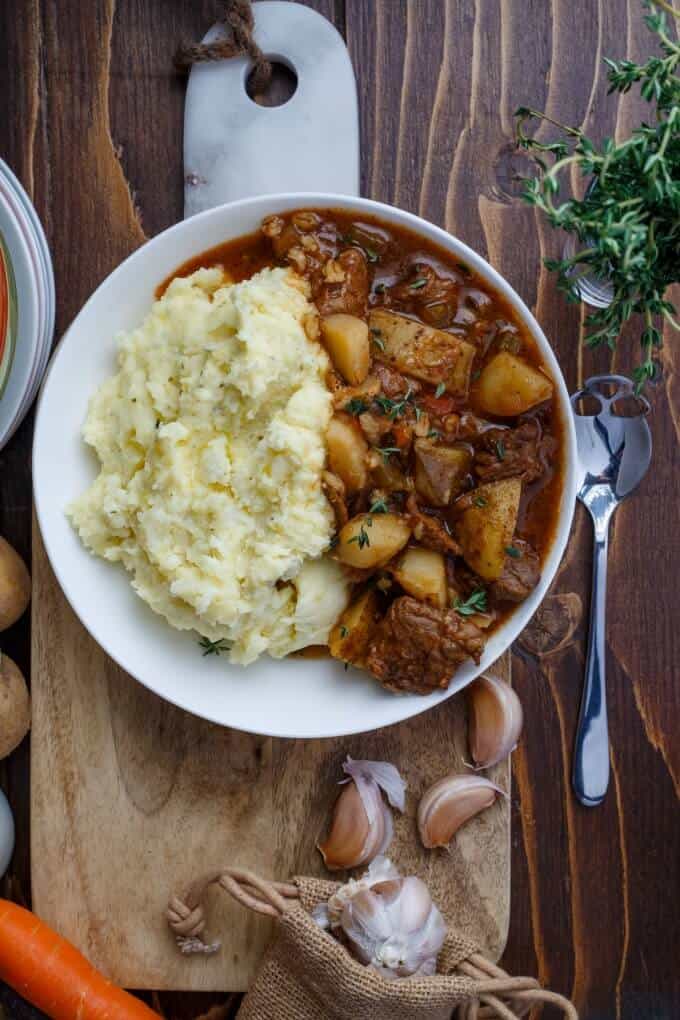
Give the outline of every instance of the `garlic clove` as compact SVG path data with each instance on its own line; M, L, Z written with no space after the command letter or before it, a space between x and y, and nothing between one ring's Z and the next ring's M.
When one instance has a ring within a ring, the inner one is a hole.
M417 811L417 822L422 843L426 848L443 847L448 845L454 835L462 825L475 815L492 805L499 796L507 796L500 788L482 776L465 774L447 776L433 784L422 797Z
M421 879L415 876L404 878L399 905L400 910L398 922L402 931L409 933L422 929L431 913L431 898L426 885Z
M365 806L365 801L354 782L346 785L335 804L331 826L326 841L317 845L329 870L337 870L359 866L379 854L386 840L386 810L377 787L367 795L373 800L370 822Z
M507 757L517 744L523 726L523 711L518 696L509 684L491 676L481 676L468 687L469 739L470 752L476 768L489 768Z
M370 889L360 890L346 907L342 917L341 924L350 923L361 931L370 932L373 940L385 940L392 934L392 921L385 903L374 887Z
M344 906L360 889L369 888L378 883L389 881L400 878L398 871L389 859L384 856L378 856L369 864L368 869L362 878L349 880L338 888L328 901L325 915L321 915L320 920L327 920L328 926L332 929L338 927Z
M392 840L394 831L392 813L382 798L381 789L385 792L391 804L401 810L405 807L405 783L396 768L388 762L354 761L348 756L342 768L350 778L344 781L345 788L336 802L330 831L325 842L317 845L329 870L337 870L356 867L368 863L385 852Z

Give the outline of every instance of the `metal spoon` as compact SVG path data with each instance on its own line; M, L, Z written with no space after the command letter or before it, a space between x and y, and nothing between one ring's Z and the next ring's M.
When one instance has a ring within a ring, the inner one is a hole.
M603 375L588 379L583 389L571 396L576 431L581 485L577 498L588 508L593 520L595 539L589 635L585 679L575 745L572 784L577 797L584 806L595 806L604 799L609 779L609 751L605 683L605 645L606 577L609 521L618 504L635 489L644 476L650 464L652 449L651 433L645 417L651 408L643 397L635 396L632 382L623 376ZM600 411L591 406L596 400Z

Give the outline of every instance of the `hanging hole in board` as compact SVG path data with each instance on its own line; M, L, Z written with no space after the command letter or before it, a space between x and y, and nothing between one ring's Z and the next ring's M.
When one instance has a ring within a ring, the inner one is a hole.
M602 409L601 403L597 396L590 394L584 394L576 399L573 403L574 412L580 416L589 417L593 417L599 414Z
M610 406L610 411L615 416L626 418L634 418L642 416L646 414L648 410L647 404L633 394L629 394L616 399Z
M280 58L270 58L272 73L270 81L264 90L256 95L253 90L254 68L249 72L246 78L245 87L249 98L257 105L271 108L283 106L291 99L297 90L298 82L298 77L292 65L283 62Z

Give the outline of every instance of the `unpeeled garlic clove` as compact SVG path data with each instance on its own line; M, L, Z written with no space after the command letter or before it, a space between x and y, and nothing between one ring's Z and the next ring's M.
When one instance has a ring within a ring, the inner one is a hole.
M360 866L368 863L387 849L393 837L393 824L391 812L383 800L381 790L385 791L391 805L403 811L405 804L405 784L395 766L385 762L355 761L348 757L342 768L350 780L336 802L330 830L326 841L317 845L329 870L338 870Z
M470 752L476 768L489 768L508 756L517 744L523 725L523 711L518 696L510 685L494 677L483 675L476 680L468 687L469 740Z
M446 776L433 784L422 797L418 809L417 820L421 841L426 848L443 847L447 846L459 828L475 815L492 805L499 796L507 796L500 788L482 776L470 774Z
M327 839L318 846L328 870L338 870L360 866L370 861L385 849L391 840L393 828L389 810L383 801L377 787L365 794L373 803L370 821L362 795L354 781L346 785L335 804L331 826Z

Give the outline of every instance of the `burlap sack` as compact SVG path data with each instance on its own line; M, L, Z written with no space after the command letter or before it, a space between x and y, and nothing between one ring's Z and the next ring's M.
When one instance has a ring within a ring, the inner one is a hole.
M456 1010L459 1020L517 1020L539 1004L547 1001L561 1008L567 1020L579 1020L574 1006L561 996L542 989L533 978L512 978L481 955L473 943L450 929L438 959L437 975L388 981L372 969L356 961L332 935L318 927L310 913L317 904L327 901L339 885L314 878L296 878L293 883L272 883L241 869L231 869L207 876L194 885L184 897L171 899L167 916L182 952L204 952L218 949L202 941L205 924L201 901L207 885L218 883L245 907L277 918L277 930L239 1012L237 1020L451 1020Z

